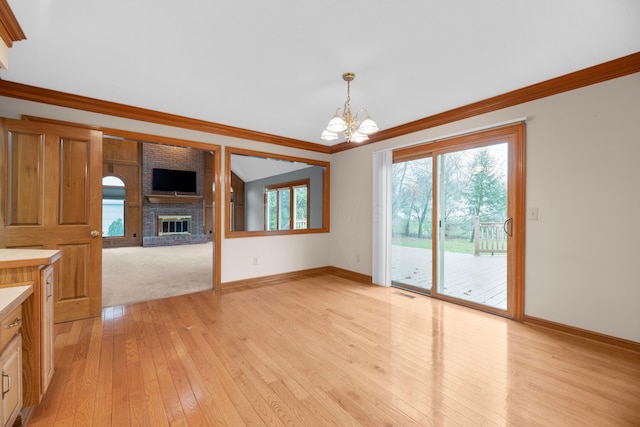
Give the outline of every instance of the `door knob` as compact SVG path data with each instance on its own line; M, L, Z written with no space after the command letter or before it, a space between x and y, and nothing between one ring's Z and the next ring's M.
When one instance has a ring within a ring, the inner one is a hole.
M96 237L101 236L101 232L100 232L97 230L91 230L90 232L90 236L92 237Z

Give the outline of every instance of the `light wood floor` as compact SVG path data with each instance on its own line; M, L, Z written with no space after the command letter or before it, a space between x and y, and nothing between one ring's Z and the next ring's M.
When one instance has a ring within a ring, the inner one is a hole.
M55 325L56 374L43 402L36 408L29 426L76 425L82 426L175 425L201 426L284 425L290 426L409 425L615 426L640 425L640 354L518 323L423 296L409 297L398 289L367 286L326 274L216 296L210 291L103 310L103 317Z

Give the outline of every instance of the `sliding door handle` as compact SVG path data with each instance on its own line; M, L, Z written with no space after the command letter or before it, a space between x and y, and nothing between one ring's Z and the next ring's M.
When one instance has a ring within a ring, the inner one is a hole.
M503 227L505 232L508 236L512 236L512 222L513 218L511 217L510 217L504 222Z

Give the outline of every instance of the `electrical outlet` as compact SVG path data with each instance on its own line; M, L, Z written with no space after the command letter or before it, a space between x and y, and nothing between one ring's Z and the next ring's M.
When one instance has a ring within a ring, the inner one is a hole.
M357 262L361 262L360 254L356 254L356 260Z
M538 220L538 208L536 207L532 207L528 209L528 211L527 218L530 220Z
M252 262L254 266L258 265L258 257L253 257L253 258Z

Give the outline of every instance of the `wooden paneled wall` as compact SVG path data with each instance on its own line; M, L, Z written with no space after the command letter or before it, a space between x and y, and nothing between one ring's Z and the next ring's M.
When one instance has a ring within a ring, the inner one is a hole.
M204 229L207 236L207 241L213 241L213 237L215 228L214 213L214 191L221 191L221 189L214 189L214 176L215 172L214 155L210 152L205 152L204 155Z
M103 176L115 176L121 179L125 184L125 237L107 237L102 240L103 247L141 246L142 240L142 188L140 175L141 167L141 145L138 141L103 138Z
M245 210L244 201L245 197L244 192L244 181L239 177L235 173L231 172L231 188L233 192L233 197L234 205L232 216L233 214L233 231L245 231Z

